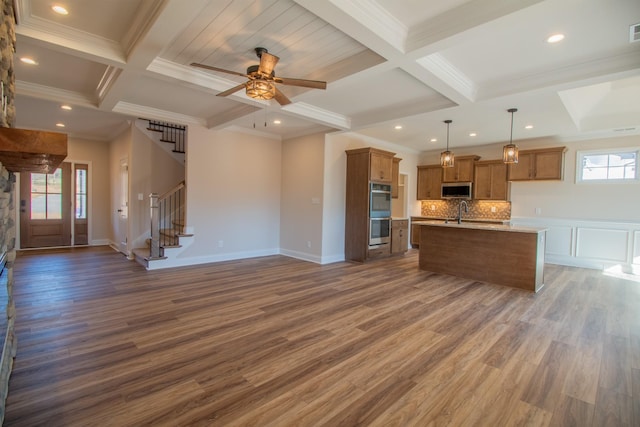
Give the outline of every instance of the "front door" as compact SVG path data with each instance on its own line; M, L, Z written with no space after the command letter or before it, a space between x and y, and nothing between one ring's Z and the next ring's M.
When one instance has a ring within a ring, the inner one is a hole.
M51 174L21 172L20 192L20 242L22 248L32 248L62 246L69 246L71 242L71 163L64 163Z

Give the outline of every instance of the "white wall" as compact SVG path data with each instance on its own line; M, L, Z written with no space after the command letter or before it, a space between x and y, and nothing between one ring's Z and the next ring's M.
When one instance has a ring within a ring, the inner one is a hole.
M408 179L405 185L408 205L406 211L408 216L420 216L420 204L416 199L416 188L418 153L406 149L395 145L351 133L336 133L326 135L325 149L324 182L324 198L322 228L323 241L322 250L322 263L336 262L344 260L344 246L345 234L344 230L345 216L346 181L346 155L345 150L367 147L372 147L396 153L396 157L403 158L399 165L399 173L408 175Z
M193 237L181 241L185 246L175 259L173 265L184 265L275 254L279 253L280 241L281 161L281 141L225 130L209 130L203 127L192 125L189 129L187 156L187 232L193 233Z
M104 141L85 140L69 138L67 148L68 154L65 161L89 164L89 221L89 244L109 244L111 235L110 212L110 180L109 143Z
M298 138L287 140L282 143L282 173L280 231L280 250L282 254L315 262L321 262L322 248L322 221L324 154L325 134L315 134Z

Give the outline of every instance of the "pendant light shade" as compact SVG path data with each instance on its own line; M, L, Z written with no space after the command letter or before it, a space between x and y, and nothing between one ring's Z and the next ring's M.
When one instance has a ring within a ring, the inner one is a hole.
M509 164L518 163L518 147L514 144L512 140L513 136L513 114L518 111L515 107L507 110L511 115L511 127L510 140L509 144L505 145L503 148L503 162Z
M454 155L449 149L449 126L452 120L446 120L443 122L447 124L446 151L441 152L441 156L440 163L443 168L450 167L454 167Z

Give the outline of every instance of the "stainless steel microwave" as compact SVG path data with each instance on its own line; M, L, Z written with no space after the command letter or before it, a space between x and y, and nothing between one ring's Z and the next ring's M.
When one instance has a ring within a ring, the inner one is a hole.
M458 182L456 183L442 183L441 190L441 199L472 199L472 182Z

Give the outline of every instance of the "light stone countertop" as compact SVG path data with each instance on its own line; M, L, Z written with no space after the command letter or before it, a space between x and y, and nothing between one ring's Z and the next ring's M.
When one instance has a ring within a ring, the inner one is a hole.
M472 229L496 231L518 232L523 233L537 233L548 230L545 228L533 227L517 226L509 224L484 223L476 222L467 222L463 221L460 225L456 220L444 221L446 220L426 220L424 221L415 221L411 224L420 225L437 226L441 227L458 228Z

